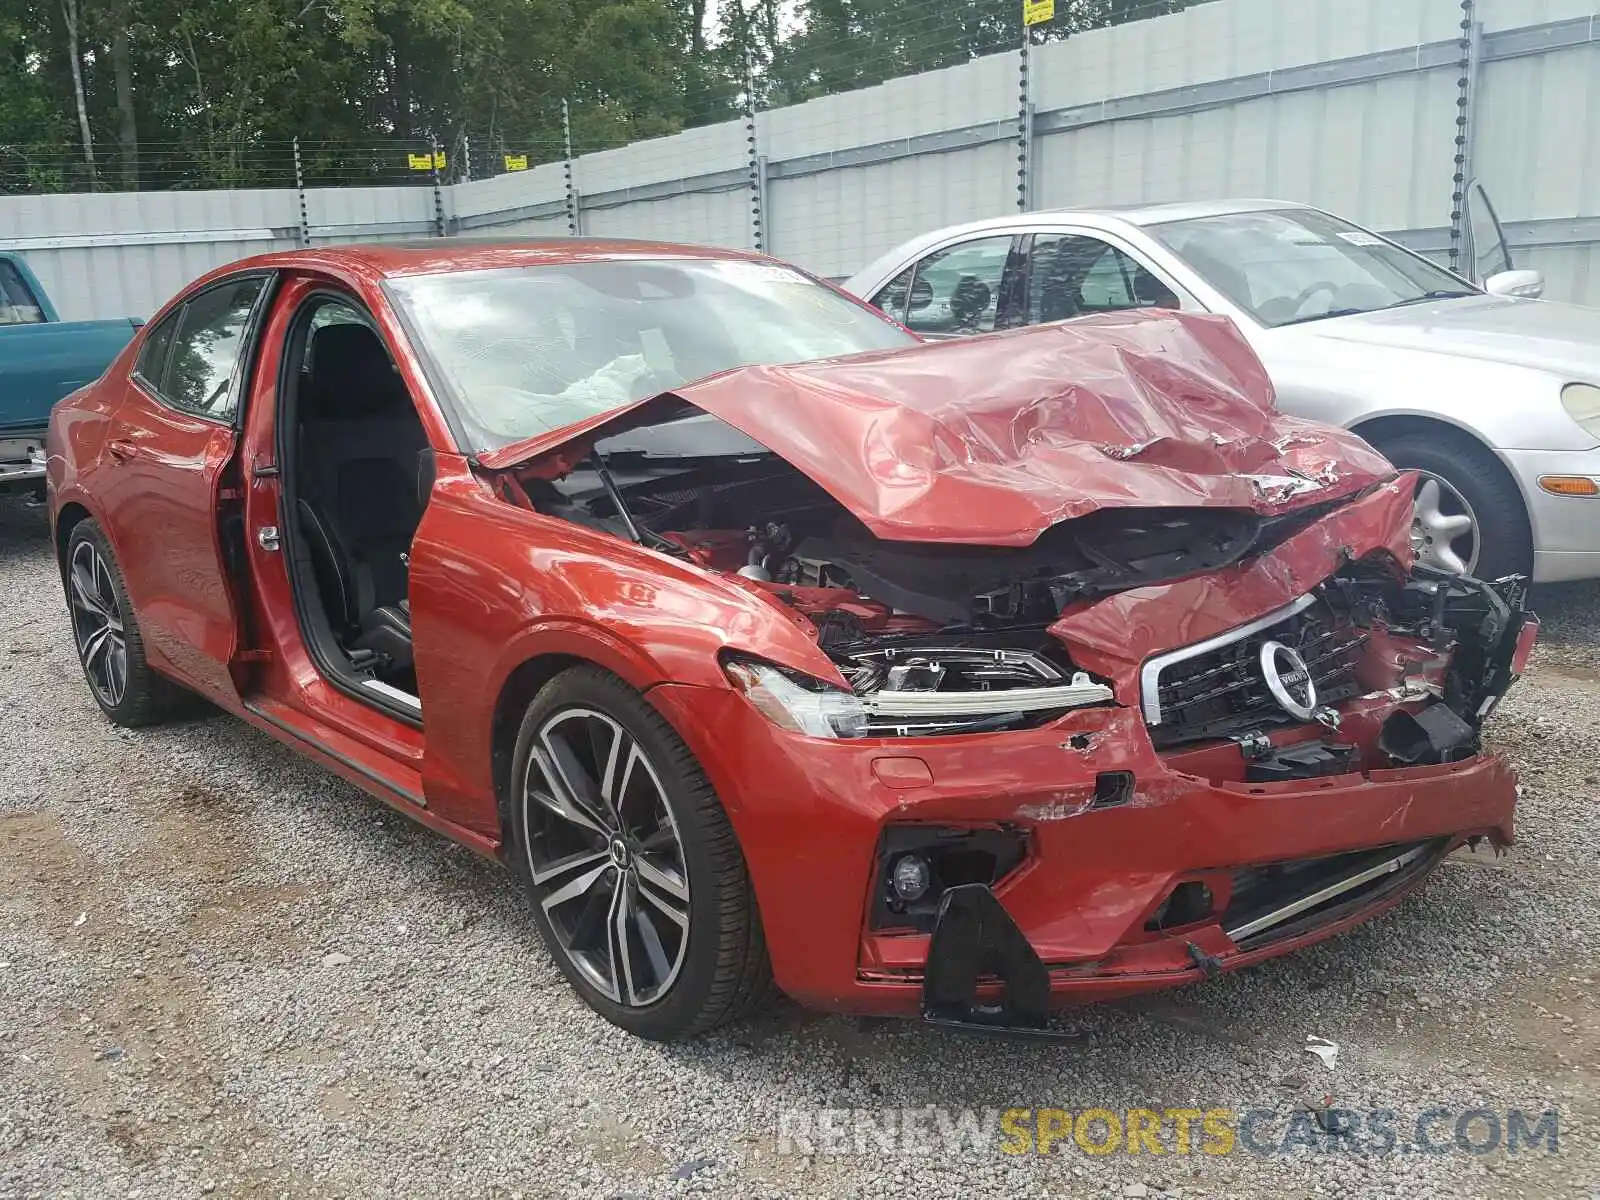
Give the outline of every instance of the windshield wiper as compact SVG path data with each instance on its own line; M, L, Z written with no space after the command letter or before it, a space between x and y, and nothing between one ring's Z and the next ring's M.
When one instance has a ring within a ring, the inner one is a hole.
M1385 310L1413 305L1439 299L1462 298L1479 294L1474 291L1465 291L1457 289L1435 289L1414 298L1403 300L1384 306Z
M1312 322L1332 318L1353 315L1358 315L1373 310L1351 307L1332 309L1324 312L1296 318L1280 323L1279 327Z

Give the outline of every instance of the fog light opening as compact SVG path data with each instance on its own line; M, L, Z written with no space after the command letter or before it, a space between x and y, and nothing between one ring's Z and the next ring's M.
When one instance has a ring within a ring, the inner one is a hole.
M1180 884L1171 892L1144 926L1146 932L1160 932L1184 927L1208 920L1215 913L1215 902L1213 894L1205 884L1194 879Z
M895 862L892 872L892 885L897 898L906 903L913 903L926 895L931 884L931 870L927 860L916 854L905 854Z
M876 864L875 892L868 927L880 930L898 929L930 932L936 922L941 899L947 890L965 884L996 885L1022 863L1027 853L1026 832L1010 827L966 828L924 825L898 825L885 829Z

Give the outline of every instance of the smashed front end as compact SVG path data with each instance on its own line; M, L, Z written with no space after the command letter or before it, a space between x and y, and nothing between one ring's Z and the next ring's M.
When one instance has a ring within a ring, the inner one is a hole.
M963 1025L1039 1030L1052 1005L1126 995L1245 965L1328 936L1391 905L1461 842L1510 843L1516 790L1510 767L1481 747L1482 725L1524 666L1537 631L1520 578L1488 583L1411 567L1412 485L1356 438L1274 414L1265 378L1231 327L1178 317L1082 323L831 366L738 372L689 388L591 445L523 465L514 502L646 545L778 610L808 639L805 658L751 644L730 628L718 653L726 689L665 683L648 693L705 765L731 817L752 874L779 985L812 1007L908 1014Z

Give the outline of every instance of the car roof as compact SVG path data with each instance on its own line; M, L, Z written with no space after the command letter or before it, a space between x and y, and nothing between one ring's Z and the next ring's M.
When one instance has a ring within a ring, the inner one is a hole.
M765 259L764 255L742 250L617 238L588 238L524 239L451 237L434 239L316 246L261 255L230 265L232 271L251 268L335 265L380 278L470 270L607 261L683 259L730 260Z

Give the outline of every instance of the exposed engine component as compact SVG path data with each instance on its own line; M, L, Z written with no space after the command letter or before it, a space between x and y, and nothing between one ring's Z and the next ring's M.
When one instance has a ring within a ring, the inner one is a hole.
M1107 507L1057 524L1023 547L889 541L876 537L832 495L786 462L746 440L722 454L684 458L645 447L601 448L562 478L517 477L538 510L649 545L735 578L808 618L851 690L830 695L783 671L753 663L737 668L736 679L752 697L814 736L896 736L1013 729L1047 723L1073 708L1116 703L1108 681L1085 674L1047 629L1069 605L1222 568L1269 549L1327 515L1339 500L1270 519L1239 509ZM1492 585L1420 569L1405 579L1382 555L1347 567L1280 611L1197 644L1158 654L1140 668L1140 702L1156 748L1171 751L1225 739L1236 741L1253 782L1361 770L1350 748L1325 739L1300 749L1280 747L1272 731L1313 723L1336 735L1341 703L1366 692L1426 685L1444 711L1419 710L1387 729L1381 744L1362 751L1398 764L1444 761L1478 752L1477 730L1519 667L1505 640L1524 636L1523 583L1512 579Z
M1450 762L1474 752L1476 745L1476 731L1472 725L1444 703L1435 703L1414 714L1403 710L1392 713L1385 721L1379 736L1379 748L1392 759L1404 765L1417 765Z

